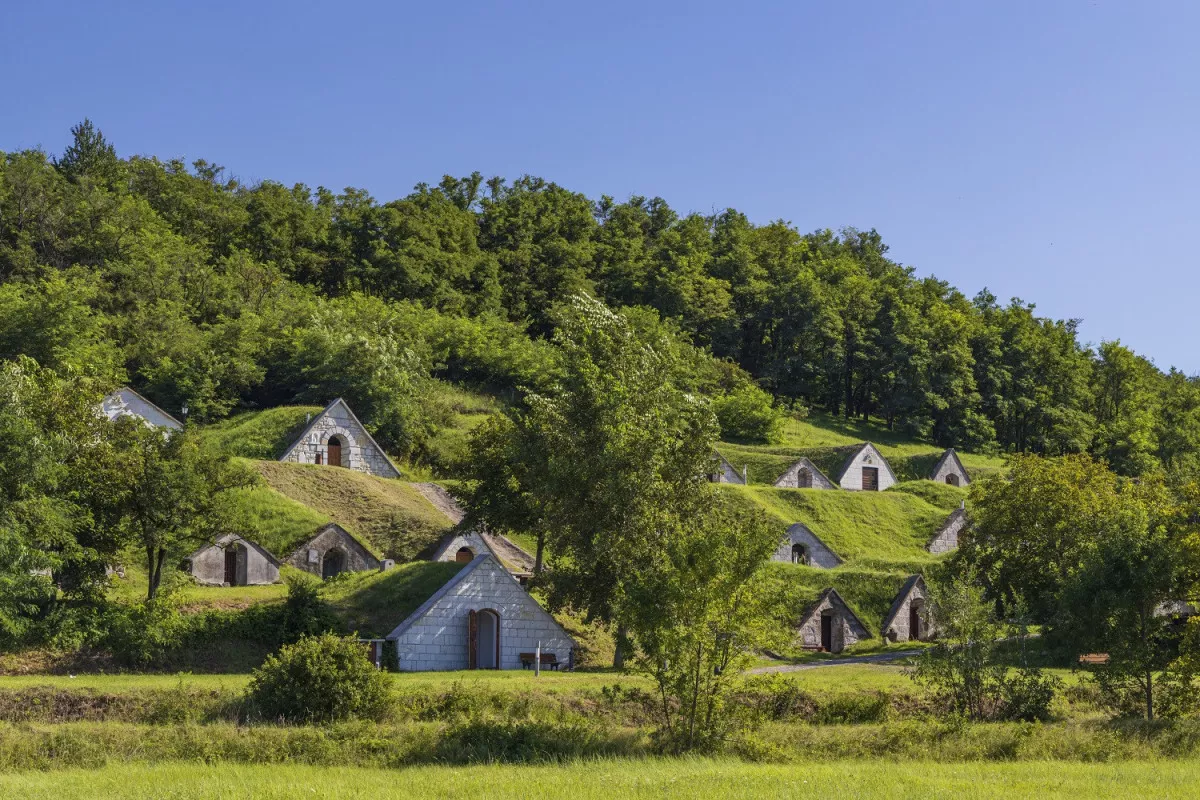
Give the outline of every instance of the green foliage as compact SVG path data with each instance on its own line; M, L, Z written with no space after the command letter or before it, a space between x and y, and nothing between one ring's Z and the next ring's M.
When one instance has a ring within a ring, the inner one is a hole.
M717 417L723 438L735 441L754 441L768 443L777 443L782 439L783 412L773 406L771 395L752 385L747 384L713 400L713 410Z
M362 647L352 639L325 634L303 638L272 655L253 674L246 695L260 717L295 723L319 723L358 718L377 719L386 714L391 696L391 687L386 673L376 669L366 657Z
M928 583L927 605L923 608L926 622L938 635L938 643L918 656L909 674L916 682L927 687L952 711L974 719L1044 720L1049 718L1051 703L1061 683L1056 677L1023 668L1011 670L997 660L996 645L1002 630L972 573L967 572Z
M339 627L339 622L331 607L320 597L321 581L308 573L296 570L289 570L284 577L288 587L287 599L284 606L282 640L285 645L296 642L305 637L318 635L334 631Z

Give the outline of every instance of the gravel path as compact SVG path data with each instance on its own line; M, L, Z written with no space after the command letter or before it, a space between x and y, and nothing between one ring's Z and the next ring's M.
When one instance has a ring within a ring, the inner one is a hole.
M424 482L418 482L411 484L440 511L450 519L453 524L458 524L464 518L464 512L451 495L442 487L434 483Z
M888 663L908 657L919 654L921 650L906 650L893 652L818 661L801 664L761 667L748 670L749 673L761 674L765 673L792 672L827 667L869 663Z

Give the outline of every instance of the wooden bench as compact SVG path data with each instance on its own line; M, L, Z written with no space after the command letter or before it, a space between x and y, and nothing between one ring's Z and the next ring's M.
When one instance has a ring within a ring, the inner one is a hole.
M1078 660L1081 665L1104 665L1108 663L1111 657L1106 653L1094 653L1092 654L1084 654L1080 655Z
M557 670L559 665L559 661L554 653L541 653L541 667ZM532 668L538 655L532 653L520 653L519 656L523 670L524 669Z

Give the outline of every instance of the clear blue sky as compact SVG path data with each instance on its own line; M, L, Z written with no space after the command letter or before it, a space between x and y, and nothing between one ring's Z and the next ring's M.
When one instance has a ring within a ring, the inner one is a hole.
M1018 295L1054 318L1081 317L1086 341L1117 338L1166 367L1199 372L1196 235L1200 194L1200 4L1191 2L915 2L683 3L398 3L11 3L0 21L0 72L5 78L0 151L36 147L60 153L72 124L89 115L124 154L215 160L241 179L362 187L384 200L448 173L537 174L593 196L660 195L680 211L736 207L758 222L782 217L804 230L848 226L879 229L898 260L950 281L969 295L986 286L1003 299Z

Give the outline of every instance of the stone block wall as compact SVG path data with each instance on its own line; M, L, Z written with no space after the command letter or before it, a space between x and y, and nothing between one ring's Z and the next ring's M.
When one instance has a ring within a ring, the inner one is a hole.
M286 561L291 565L321 577L323 561L327 552L338 547L345 553L345 558L343 571L350 572L380 570L381 562L362 545L337 524L329 524L319 530L317 534L291 554Z
M878 491L883 491L896 484L896 478L888 463L874 446L869 444L857 453L844 471L840 481L841 488L849 490L863 490L862 467L874 467L878 469Z
M347 468L385 478L399 478L399 474L350 411L344 402L337 402L320 414L300 441L293 446L281 460L287 462L316 464L319 453L323 464L328 464L328 442L335 435L341 440L341 467Z
M967 520L965 510L959 509L952 513L935 535L927 547L929 552L935 554L944 553L957 548L959 544L959 535L966 525Z
M928 633L924 619L919 617L918 623L920 627L915 636L910 628L911 618L911 609L914 603L919 607L924 605L926 598L926 594L922 584L918 582L914 586L900 606L895 616L889 625L885 634L890 641L907 641L926 638Z
M803 459L791 465L775 482L774 486L781 488L799 488L798 475L802 469L807 469L812 476L811 489L831 489L839 488L807 459Z
M459 670L468 668L468 611L490 609L498 612L500 620L500 669L521 669L519 653L534 652L540 640L543 653L553 653L565 665L574 642L553 619L504 569L493 556L488 558L471 569L470 573L434 602L415 622L396 638L400 669L404 671Z
M941 483L946 483L948 477L953 475L958 477L957 486L965 487L970 484L970 478L962 464L952 450L948 450L935 467L934 473L930 476L931 480Z
M853 644L868 637L868 633L842 603L833 594L827 594L821 600L805 617L797 631L797 640L805 649L816 649L821 647L821 638L822 616L829 615L833 617L832 632L832 645L830 652L836 653Z
M225 551L227 546L235 540L239 545L237 568L237 585L255 585L275 583L279 580L279 570L275 563L257 546L242 539L225 539L218 543L202 548L190 557L190 574L201 584L221 586L225 581Z
M804 546L808 554L810 566L822 568L832 568L840 565L842 561L839 557L802 523L796 523L789 528L788 533L773 556L773 560L788 563L792 562L792 551L793 545L800 544Z

